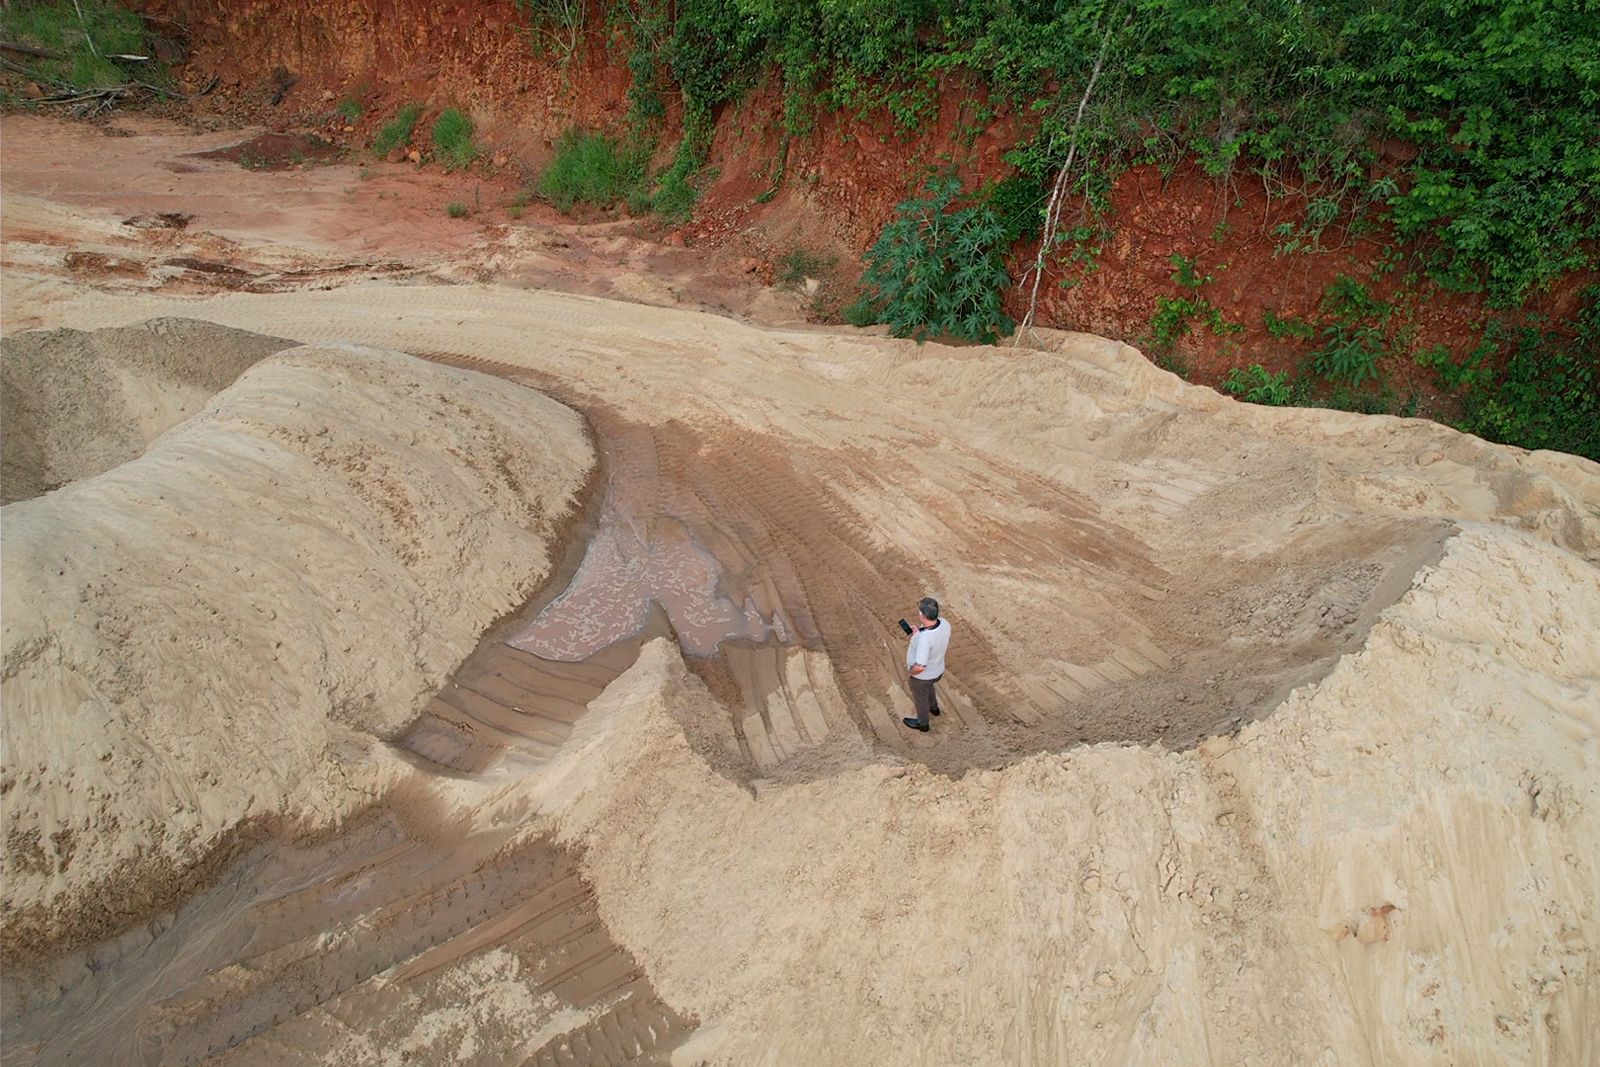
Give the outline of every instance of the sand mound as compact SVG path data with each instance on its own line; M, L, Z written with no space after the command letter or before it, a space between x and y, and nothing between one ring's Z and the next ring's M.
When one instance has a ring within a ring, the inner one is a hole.
M0 341L0 426L5 446L0 455L0 504L29 499L77 479L97 474L139 456L157 437L194 414L258 360L294 342L187 319L159 319L128 327L85 333L71 329L18 334Z
M315 828L370 800L383 765L374 740L398 733L493 620L520 602L551 570L551 546L568 524L593 457L578 415L521 387L388 352L327 345L292 349L262 361L135 459L4 511L5 916L11 953L115 928L168 902L231 839L247 830ZM170 324L77 339L107 355L121 339L218 334ZM54 333L27 351L59 351L74 338ZM274 342L230 336L238 351L267 348Z
M325 762L371 791L372 809L316 843L269 841L173 918L16 983L9 1022L37 1051L92 1060L142 1040L174 1057L397 1062L407 1054L492 1062L942 1062L1586 1062L1594 1058L1600 708L1600 468L1570 457L1493 447L1430 423L1244 406L1158 371L1125 345L1055 334L1048 350L951 349L829 333L768 331L685 312L466 285L209 298L191 308L225 324L416 351L534 383L591 418L604 455L603 485L585 555L560 594L486 636L442 686L405 704L407 763L361 777L357 755ZM896 617L927 591L943 599L957 632L942 718L930 736L905 732ZM419 634L421 592L411 587L297 615L329 649ZM399 536L405 519L458 498L385 496L362 550L316 557L350 575L412 544L426 561L446 538ZM328 736L361 741L404 722L398 701L327 699ZM120 324L177 304L102 298L58 309L75 325ZM261 569L303 569L304 536L258 531ZM5 513L70 499L156 457L198 419L128 466ZM278 683L259 656L235 684L241 701ZM206 664L172 677L207 694L232 676ZM234 610L252 610L222 570L205 577ZM461 441L456 461L490 464L493 447ZM120 541L89 569L92 583L123 562ZM161 781L216 773L210 760ZM392 469L363 453L363 476Z

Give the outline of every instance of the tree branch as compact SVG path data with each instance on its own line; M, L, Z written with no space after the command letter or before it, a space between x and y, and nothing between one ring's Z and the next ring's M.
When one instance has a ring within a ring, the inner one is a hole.
M1080 99L1071 129L1067 156L1055 179L1046 213L1045 221L1035 262L1030 269L1033 276L1027 311L1017 329L1014 344L1020 347L1025 336L1031 329L1036 315L1039 291L1047 256L1053 248L1058 230L1063 202L1076 152L1081 125L1088 104L1102 71L1116 25L1108 20L1108 25L1088 82ZM1133 20L1131 11L1122 24L1124 29Z

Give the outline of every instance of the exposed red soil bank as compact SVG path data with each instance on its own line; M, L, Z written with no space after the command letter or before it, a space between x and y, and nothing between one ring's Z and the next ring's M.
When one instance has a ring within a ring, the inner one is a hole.
M627 112L629 38L624 30L594 26L566 64L537 42L513 0L434 2L427 0L327 0L294 6L255 0L151 0L144 8L189 25L191 50L185 83L215 86L200 106L245 113L285 129L311 125L362 146L405 100L428 105L412 143L425 150L427 125L442 106L460 106L472 113L491 159L535 170L550 158L556 138L568 127L618 128ZM1299 221L1305 203L1295 196L1269 197L1257 177L1241 174L1225 185L1189 167L1167 174L1146 165L1125 173L1113 188L1111 230L1092 271L1060 269L1045 286L1040 323L1147 343L1158 299L1195 295L1174 282L1172 256L1183 255L1212 277L1202 294L1231 327L1219 334L1198 323L1175 347L1193 379L1215 384L1229 367L1259 361L1270 369L1293 366L1314 343L1270 336L1262 314L1313 316L1324 289L1341 274L1372 279L1382 235L1352 237L1329 228L1318 251L1279 256L1279 224ZM719 112L701 199L690 224L671 235L674 242L728 244L775 260L798 246L839 255L838 279L823 291L822 307L842 301L862 254L893 210L929 169L954 159L971 185L1010 173L1003 156L1023 132L1022 119L1003 112L973 138L964 133L980 102L965 86L949 84L935 120L910 134L897 130L888 115L821 114L810 135L784 143L781 94L770 86ZM1402 297L1392 326L1406 338L1405 351L1391 360L1390 377L1400 391L1428 386L1407 353L1441 342L1461 351L1488 315L1481 298L1431 291ZM1575 311L1578 293L1592 278L1572 276L1523 311L1561 322ZM1394 298L1406 271L1403 267L1372 281L1375 295ZM363 116L349 123L333 110L347 96L364 105ZM669 115L664 153L675 140L675 116ZM782 184L764 204L757 198L772 189L781 164ZM1019 248L1014 274L1032 253Z

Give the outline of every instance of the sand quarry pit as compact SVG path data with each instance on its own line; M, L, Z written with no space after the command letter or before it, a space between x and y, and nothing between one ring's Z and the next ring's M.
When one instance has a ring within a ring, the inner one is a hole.
M1600 1055L1600 468L1576 458L1497 447L1426 422L1244 406L1160 372L1129 347L1083 334L1040 334L1035 348L948 348L490 284L382 284L192 297L23 267L8 280L3 537L4 1060L15 1063L1588 1063ZM941 719L930 735L907 732L896 620L925 592L939 596L957 633ZM71 214L39 196L30 218Z

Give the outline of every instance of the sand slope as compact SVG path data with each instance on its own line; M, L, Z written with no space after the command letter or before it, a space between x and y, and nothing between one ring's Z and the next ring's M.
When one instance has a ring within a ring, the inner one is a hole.
M456 1051L459 1062L520 1061L529 1051L501 1012L465 1012L479 987L555 1029L538 1063L619 1062L664 1032L681 1063L1589 1063L1596 1057L1600 885L1600 467L1572 457L1499 448L1422 421L1250 407L1181 383L1121 344L1052 334L1040 350L923 347L855 334L764 330L706 315L482 286L376 287L185 302L92 294L48 309L72 327L110 326L183 310L229 326L421 352L534 382L593 419L607 475L592 552L550 612L478 649L436 700L392 701L337 655L301 660L325 691L316 722L359 754L321 762L373 791L374 817L449 827L368 857L357 834L281 907L244 908L253 943L231 945L202 916L228 907L226 882L181 918L184 933L62 964L25 1007L41 1058L72 1045L54 990L87 1018L109 1003L127 1013L87 1047L121 1047L146 1019L245 1062L336 1046L342 1063L370 1059L373 1035ZM321 515L378 515L318 558L361 593L302 615L329 649L406 646L445 608L434 584L388 591L389 566L457 565L455 521L490 521L443 488L417 496L385 463L432 470L433 444L460 427L453 414L410 441L397 429L352 464L388 497L330 488ZM894 619L932 590L957 624L945 714L931 736L904 732ZM359 745L417 712L412 761L360 778ZM515 845L581 857L586 890L525 878ZM583 674L561 657L606 649L647 618L676 635ZM140 469L196 421L115 472L5 510L6 521ZM270 732L256 724L231 773L282 778ZM301 574L305 538L255 530L261 563ZM650 987L621 1037L603 996L615 981ZM32 659L40 719L79 677ZM215 755L153 774L147 788L171 790L218 773ZM108 581L126 547L89 559L80 534L55 549L86 553L67 574ZM200 583L233 611L254 611L229 569L214 565ZM39 797L74 794L28 757L7 769ZM170 664L172 693L220 685L226 671ZM544 435L543 402L523 389L503 420ZM576 903L570 943L544 930L546 894ZM387 869L434 872L407 900L385 898ZM258 656L239 695L288 693ZM731 636L713 658L682 654L721 628ZM18 572L48 583L51 559L39 548ZM495 448L480 436L453 461L482 464ZM203 648L213 629L197 614L179 632ZM454 755L445 725L477 738ZM170 969L159 952L203 944ZM591 997L544 999L564 981Z
M1600 742L1600 582L1593 569L1522 533L1477 525L1462 533L1325 681L1298 691L1273 717L1187 754L1099 745L952 780L916 767L874 766L819 782L747 793L718 776L692 750L679 723L711 699L661 642L603 696L538 793L572 839L583 844L610 929L642 955L664 998L705 1021L681 1059L722 1063L1198 1064L1591 1063L1600 1053L1600 887L1596 757Z
M258 364L134 460L4 510L5 913L9 951L113 929L170 901L211 853L238 831L317 827L372 799L376 791L375 739L398 733L491 621L521 601L551 570L551 544L570 516L594 457L578 415L519 387L383 351L328 345L291 349Z

